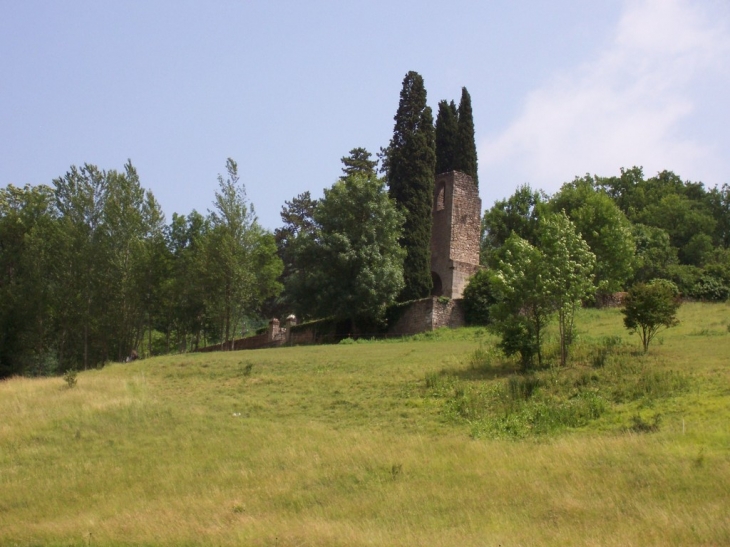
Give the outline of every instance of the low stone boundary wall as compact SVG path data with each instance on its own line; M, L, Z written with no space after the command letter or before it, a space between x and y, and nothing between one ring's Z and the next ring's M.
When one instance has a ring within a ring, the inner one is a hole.
M441 297L431 297L412 302L402 313L395 323L387 330L389 335L398 336L411 335L434 330L442 327L457 328L465 325L463 303L462 299L448 299Z
M394 308L398 316L391 319L394 324L378 337L395 337L412 335L444 327L457 328L465 325L463 303L462 299L450 299L442 297L431 297L398 305ZM197 349L198 352L224 351L267 348L272 347L334 343L339 339L335 332L335 324L330 320L322 320L300 325L289 325L285 328L280 328L278 319L270 322L266 333L245 338L237 339L224 345L220 343Z
M268 347L274 347L280 345L279 340L271 340L268 333L234 340L232 348L230 342L224 345L220 343L204 347L197 350L199 352L224 351L251 349L258 349Z

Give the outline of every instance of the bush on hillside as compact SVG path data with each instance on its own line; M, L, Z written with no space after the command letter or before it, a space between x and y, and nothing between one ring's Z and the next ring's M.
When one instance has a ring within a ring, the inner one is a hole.
M463 296L465 316L466 323L469 325L488 325L490 321L489 314L489 309L496 301L492 292L490 284L490 273L486 270L479 270L470 278L469 282L464 291Z
M714 302L723 302L730 298L730 288L724 284L722 280L710 275L702 274L691 290L689 296L695 299L700 300Z
M660 279L656 279L647 284L641 283L634 285L627 294L622 312L624 316L624 323L627 329L638 334L641 338L644 352L648 351L649 344L659 330L677 325L676 313L680 305L679 291L676 285L670 281Z

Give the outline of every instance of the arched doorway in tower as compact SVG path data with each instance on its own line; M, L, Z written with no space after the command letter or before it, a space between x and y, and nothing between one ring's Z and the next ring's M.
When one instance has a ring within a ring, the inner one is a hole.
M432 296L443 296L443 288L441 279L439 275L435 272L431 272L432 282L433 287L431 293Z

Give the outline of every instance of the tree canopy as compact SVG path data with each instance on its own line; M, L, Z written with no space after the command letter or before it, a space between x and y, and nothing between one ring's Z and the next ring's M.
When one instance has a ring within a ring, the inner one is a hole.
M99 366L108 361L120 361L137 351L148 354L195 348L200 340L222 342L233 337L244 316L257 314L262 299L277 292L280 267L273 236L260 227L238 179L236 162L228 159L226 178L220 177L214 210L206 218L194 211L186 217L174 214L169 226L154 195L142 187L137 171L129 161L122 171L101 169L91 164L71 168L49 186L0 188L0 377L16 374L46 374Z
M405 253L398 243L403 223L403 217L387 194L383 181L371 174L356 173L336 182L331 188L325 190L323 198L317 202L313 212L314 230L299 233L294 246L296 268L289 278L287 289L299 307L299 315L352 320L356 322L383 320L386 306L392 303L403 288L403 261Z
M647 352L651 341L662 328L669 328L678 324L676 313L680 305L678 288L672 283L659 278L648 283L638 283L631 288L626 297L622 311L626 328L638 334L641 338L643 350Z
M593 178L589 176L582 179L576 178L573 182L565 184L558 193L554 195L550 201L550 208L555 212L564 211L573 223L596 257L594 276L599 291L609 293L620 291L633 274L635 243L630 223L624 214L607 194L596 189Z
M538 365L542 365L542 347L545 329L554 315L558 317L561 364L565 364L572 339L574 314L581 301L594 290L592 278L595 258L566 215L562 213L542 216L539 223L537 247L514 233L508 237L496 258L491 280L492 293L496 302L490 309L491 326L501 337L500 345L507 355L520 353L524 367L530 367L533 357L537 355Z
M730 267L723 258L730 224L730 187L726 186L706 189L703 184L684 180L670 171L664 171L646 179L640 166L622 170L619 177L585 175L563 185L557 193L550 197L534 192L527 186L520 187L507 199L498 201L485 212L482 223L482 263L493 265L501 247L512 232L532 243L536 242L536 227L540 217L549 212L565 211L596 257L595 274L599 296L629 288L632 284L662 278L675 282L683 296L705 300L724 300L730 291Z
M205 242L204 251L207 265L206 292L208 298L207 315L219 324L223 343L234 340L240 322L247 313L252 313L267 297L276 295L282 290L278 278L283 269L283 264L277 255L274 237L259 226L252 206L248 203L244 186L240 182L235 161L230 158L226 162L227 177L218 176L219 188L215 195L215 209L209 213L210 232Z

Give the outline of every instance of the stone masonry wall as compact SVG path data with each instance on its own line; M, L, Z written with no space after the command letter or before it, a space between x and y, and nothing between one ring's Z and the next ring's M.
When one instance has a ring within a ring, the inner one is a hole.
M439 299L434 299L432 315L432 330L443 327L453 328L457 328L465 326L465 319L463 305L463 300L459 299L452 299L442 303Z
M442 327L458 328L465 325L462 300L449 300L443 301L437 297L431 297L413 302L398 320L388 331L388 335L399 336L411 335L433 330Z
M481 201L479 197L478 189L472 178L462 172L454 172L453 198L451 220L450 254L449 258L456 262L479 265L480 239Z
M279 345L279 341L272 341L269 336L269 333L234 340L232 350L257 349ZM219 343L198 349L199 352L221 351L221 344ZM223 350L231 350L230 343L229 342Z
M478 190L471 177L461 172L453 171L438 175L435 180L433 210L433 222L430 248L431 252L431 268L435 281L440 281L440 291L436 282L434 295L441 295L453 298L461 298L469 277L479 268L481 208L481 201L478 194Z
M406 336L434 330L442 327L457 328L465 325L463 306L463 301L459 299L447 299L436 297L431 297L412 302L392 327L388 329L387 336ZM271 321L267 332L259 335L234 340L232 349L230 342L222 349L220 343L200 348L196 351L203 352L259 349L275 347L318 344L336 341L335 333L324 329L315 322L310 325L301 325L297 328L279 328L279 321Z

